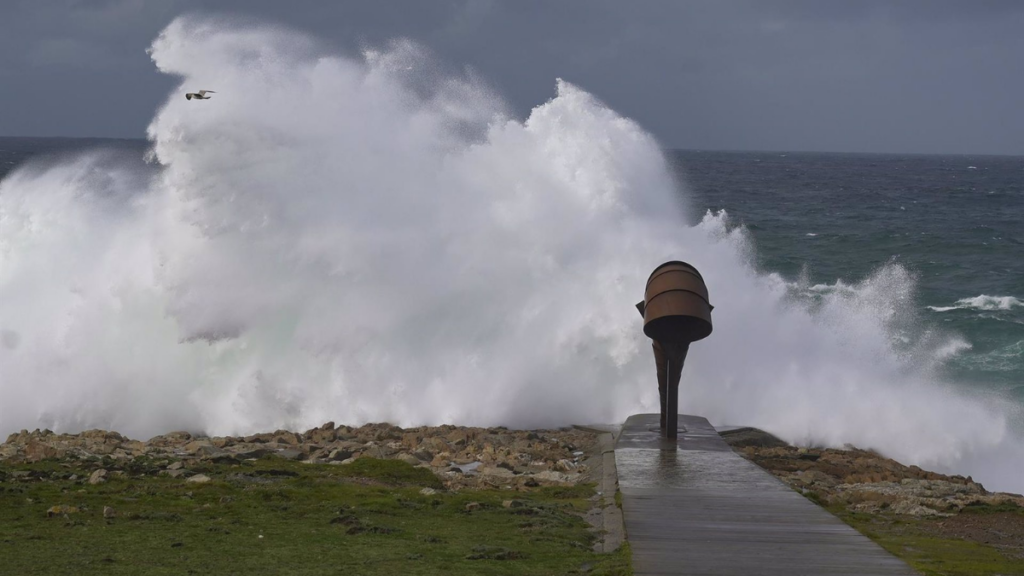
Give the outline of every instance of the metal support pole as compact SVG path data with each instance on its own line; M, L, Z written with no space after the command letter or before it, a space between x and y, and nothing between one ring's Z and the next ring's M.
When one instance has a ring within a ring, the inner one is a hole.
M670 373L671 361L666 359L666 401L665 405L666 413L666 436L670 439L676 439L678 435L678 385L674 385L671 381Z

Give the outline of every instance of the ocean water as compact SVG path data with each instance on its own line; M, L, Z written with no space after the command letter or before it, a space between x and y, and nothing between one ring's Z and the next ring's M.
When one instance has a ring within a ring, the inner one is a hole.
M744 225L755 240L757 266L802 284L800 291L809 296L845 289L890 263L897 263L914 276L914 309L920 316L919 331L944 332L953 337L950 352L941 369L943 376L965 387L981 387L1002 393L1011 401L1024 403L1024 157L671 151L678 174L689 184L690 202L700 211L725 209L735 223Z
M62 431L104 428L143 438L178 428L218 435L314 427L324 422L544 426L617 421L658 407L652 354L634 307L651 269L669 259L687 260L702 270L715 305L713 335L691 347L681 387L681 408L720 424L753 424L797 444L871 447L904 462L973 476L990 488L1024 491L1021 366L1020 159L666 152L643 127L610 109L583 88L553 78L552 96L521 119L477 76L447 76L424 49L405 40L357 55L340 53L301 32L197 16L174 20L151 45L155 68L182 81L155 112L144 143L0 140L0 434L39 427ZM198 84L218 91L211 101L186 101L180 94Z

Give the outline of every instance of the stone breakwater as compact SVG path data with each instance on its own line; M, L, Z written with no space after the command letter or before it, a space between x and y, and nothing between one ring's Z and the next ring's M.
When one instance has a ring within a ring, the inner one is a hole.
M360 427L338 426L329 422L319 427L300 433L282 430L240 437L209 437L182 431L157 436L146 441L131 439L113 431L91 430L76 434L58 434L48 430L22 431L10 435L0 447L0 460L12 463L70 459L93 462L96 472L85 481L102 482L107 474L157 474L188 478L193 476L188 469L205 461L224 463L272 456L316 464L346 465L360 458L395 459L432 470L450 491L465 488L503 488L524 489L545 485L568 485L592 481L600 456L597 452L597 436L590 432L570 428L528 431L450 426L408 428L404 429L388 424L368 424Z
M917 466L907 466L873 452L856 448L842 449L813 449L793 447L760 430L748 428L722 433L723 437L737 452L770 472L794 489L828 506L840 506L852 512L875 513L885 511L901 515L923 517L953 516L967 507L1011 505L1024 507L1024 497L1014 494L989 492L969 476L945 475L924 470Z

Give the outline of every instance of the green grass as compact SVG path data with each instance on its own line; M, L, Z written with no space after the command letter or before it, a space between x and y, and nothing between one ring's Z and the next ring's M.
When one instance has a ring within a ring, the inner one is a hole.
M594 486L540 488L529 493L495 490L421 495L422 487L442 487L434 474L398 461L362 459L345 466L311 465L271 458L237 464L208 464L191 469L214 478L206 485L152 474L158 469L154 461L139 458L126 468L133 472L96 486L81 482L101 463L54 461L0 468L0 574L105 574L263 574L428 575L588 574L610 576L631 574L628 546L609 556L591 552L594 536L577 513L587 510ZM48 517L47 509L61 505L76 507L80 511ZM116 518L103 518L103 506L114 507ZM505 509L503 500L520 499L522 505ZM13 476L18 470L31 472L31 478Z
M991 546L960 539L939 537L924 529L924 524L927 520L899 517L881 514L852 513L837 509L830 510L843 520L896 556L902 559L923 575L928 576L1024 576L1024 561L1008 556Z

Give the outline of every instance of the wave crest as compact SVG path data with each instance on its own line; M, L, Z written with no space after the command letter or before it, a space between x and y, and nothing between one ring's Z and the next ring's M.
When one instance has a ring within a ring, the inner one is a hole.
M938 312L945 312L960 309L971 309L988 311L1001 310L1010 310L1019 307L1024 307L1024 302L1017 298L1010 296L996 296L980 295L974 297L957 300L953 306L940 307L928 306L929 309Z

